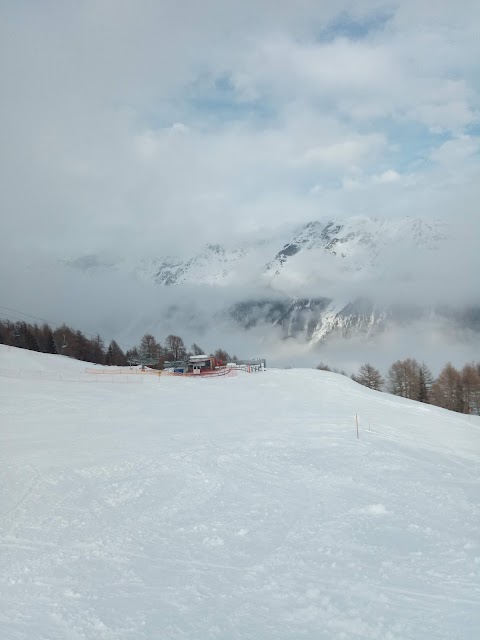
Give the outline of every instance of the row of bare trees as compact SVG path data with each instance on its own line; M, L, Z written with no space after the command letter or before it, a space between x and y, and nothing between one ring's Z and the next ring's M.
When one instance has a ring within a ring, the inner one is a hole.
M450 363L446 364L436 379L425 363L420 363L412 358L403 360L399 360L392 364L388 371L385 379L373 365L367 363L361 366L358 373L351 377L359 383L374 390L384 390L395 395L431 404L462 413L474 413L480 415L480 362L466 364L462 369L458 369Z
M41 325L22 322L14 322L0 319L0 343L39 352L65 355L76 359L99 364L123 366L133 361L143 358L153 359L156 363L151 366L162 369L164 361L181 360L191 355L199 355L205 352L195 343L187 350L182 337L170 334L162 345L152 334L145 334L142 338L139 345L128 349L124 351L114 339L106 347L103 340L99 335L89 336L64 324L54 330L46 323ZM220 362L226 362L236 358L231 356L223 349L219 348L213 354Z
M127 351L125 355L128 362L143 359L147 359L155 361L154 367L159 368L163 368L165 362L183 361L191 355L201 355L207 353L194 342L188 350L185 345L183 339L179 336L171 334L166 338L163 345L151 334L147 333L142 338L139 345ZM220 362L225 363L235 358L235 356L231 356L223 349L220 348L211 354Z

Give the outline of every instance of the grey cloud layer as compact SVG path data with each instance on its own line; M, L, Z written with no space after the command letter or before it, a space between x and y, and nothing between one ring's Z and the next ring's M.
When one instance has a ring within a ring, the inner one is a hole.
M455 221L464 229L464 240L452 248L451 265L437 264L422 279L433 290L449 287L453 296L472 291L472 275L479 266L475 239L480 238L479 83L478 73L480 4L472 1L431 3L424 0L341 2L288 1L124 2L82 2L2 3L0 26L0 74L3 98L0 104L1 250L13 260L33 260L36 251L67 260L91 253L135 256L192 253L202 242L230 240L235 234L328 216L375 215L429 215ZM3 294L15 298L15 286ZM398 259L392 255L392 271ZM42 295L55 299L53 291Z

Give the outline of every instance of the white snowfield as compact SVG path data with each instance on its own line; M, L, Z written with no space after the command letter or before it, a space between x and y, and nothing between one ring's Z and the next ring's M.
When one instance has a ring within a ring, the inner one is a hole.
M480 631L480 420L371 391L342 376L313 370L277 370L210 379L145 376L143 384L115 383L114 376L85 374L85 363L0 346L0 640L130 640L279 639L478 640ZM359 415L360 439L356 439L355 414Z

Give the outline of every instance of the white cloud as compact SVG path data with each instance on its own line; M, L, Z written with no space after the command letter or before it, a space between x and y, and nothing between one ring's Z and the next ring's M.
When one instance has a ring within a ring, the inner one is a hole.
M307 165L318 165L328 167L326 168L354 169L365 162L369 158L376 155L381 148L385 146L385 141L383 137L379 135L357 136L352 135L349 139L339 140L333 143L317 146L307 149L301 158L301 162Z
M440 165L449 166L458 166L458 162L467 161L474 156L480 151L480 138L474 138L471 136L463 135L456 138L449 140L433 150L431 154L431 159Z
M401 178L400 174L394 170L390 169L380 174L372 176L372 183L382 184L386 184L396 182L398 182Z
M202 242L219 240L237 233L325 216L427 214L451 219L463 212L472 223L472 236L479 233L478 206L480 187L478 116L480 112L480 81L478 75L480 6L477 2L377 1L319 3L313 0L281 1L134 2L130 0L57 4L50 0L40 3L3 3L0 12L0 79L2 83L0 169L2 177L0 246L29 254L38 250L68 258L98 252L114 251L129 255L189 252ZM379 27L358 35L332 30L332 20L374 18L380 11L392 16Z

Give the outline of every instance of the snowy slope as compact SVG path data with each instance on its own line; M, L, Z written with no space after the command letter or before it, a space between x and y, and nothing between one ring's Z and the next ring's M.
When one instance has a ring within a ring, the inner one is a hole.
M0 346L0 527L0 638L7 640L34 640L280 639L477 640L480 623L480 420L364 389L345 377L312 370L278 370L205 380L147 376L142 384L116 384L110 375L90 377L84 363ZM360 440L356 440L354 415L360 416ZM65 372L66 379L52 379Z

